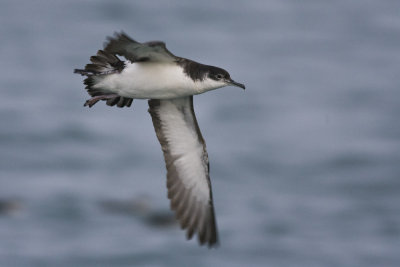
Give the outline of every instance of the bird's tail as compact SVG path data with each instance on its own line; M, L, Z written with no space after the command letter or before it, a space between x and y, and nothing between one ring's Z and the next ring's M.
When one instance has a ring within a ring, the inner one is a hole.
M80 74L87 77L84 81L85 87L90 96L94 97L111 95L112 94L116 94L104 88L99 87L95 87L95 85L102 81L106 75L116 74L121 72L125 67L125 63L113 54L106 52L102 50L99 50L96 55L90 58L91 63L87 64L84 69L75 69L74 73ZM117 105L118 107L131 106L133 99L119 96L114 97L105 99L108 106L112 106Z

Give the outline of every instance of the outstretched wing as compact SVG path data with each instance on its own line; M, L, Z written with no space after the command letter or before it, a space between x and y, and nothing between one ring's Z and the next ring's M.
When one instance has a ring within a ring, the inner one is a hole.
M168 100L149 100L149 113L151 114L155 131L163 151L167 170L167 177L168 197L171 201L171 207L175 212L182 229L187 229L187 238L191 239L194 233L197 233L200 244L207 243L210 247L218 243L217 229L216 224L213 205L211 185L209 174L209 167L208 156L205 143L198 126L193 107L193 96L188 97Z
M122 32L120 33L115 33L114 37L108 37L107 40L109 41L104 44L104 51L108 52L112 54L116 54L124 57L132 62L156 61L157 62L169 62L176 61L177 57L174 56L171 52L167 50L165 43L160 41L153 41L144 43L140 43L132 39L124 33Z

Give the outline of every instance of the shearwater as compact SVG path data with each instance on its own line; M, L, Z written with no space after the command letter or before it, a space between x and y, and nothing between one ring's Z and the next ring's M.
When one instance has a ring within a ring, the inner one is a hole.
M171 202L171 209L175 211L182 229L187 229L187 238L191 239L196 234L201 245L206 244L210 247L218 244L218 233L214 211L209 169L208 155L206 149L206 145L198 125L193 108L193 95L199 94L222 87L232 85L245 89L244 85L236 82L230 78L230 74L222 68L201 64L191 60L173 55L166 47L165 42L157 41L139 43L121 32L107 39L103 50L99 50L96 55L90 58L91 63L86 65L84 69L75 69L74 72L86 76L84 83L91 98L83 105L91 107L101 100L106 101L107 106L130 107L134 99L148 99L149 108L156 134L163 152L167 170L167 179L168 197ZM124 57L127 61L122 61L118 56Z

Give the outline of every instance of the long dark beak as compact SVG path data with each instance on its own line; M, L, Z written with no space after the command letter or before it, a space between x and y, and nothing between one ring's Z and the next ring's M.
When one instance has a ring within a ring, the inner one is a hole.
M245 85L234 81L232 79L228 79L230 80L227 80L228 84L233 85L231 86L236 86L242 88L244 91L245 89Z

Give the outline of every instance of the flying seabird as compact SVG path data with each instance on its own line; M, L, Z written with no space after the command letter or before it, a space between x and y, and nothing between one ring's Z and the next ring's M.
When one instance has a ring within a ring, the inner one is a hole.
M73 72L86 76L84 83L91 98L85 102L84 106L91 107L101 100L106 101L107 106L130 107L134 99L148 99L149 110L157 136L163 152L167 170L167 179L168 197L171 202L171 209L175 211L182 229L187 229L187 238L191 239L196 234L201 245L206 244L210 247L218 245L218 234L214 211L210 178L209 173L209 162L205 142L198 126L193 107L193 95L199 94L222 87L232 85L245 89L245 86L232 80L229 73L222 68L201 64L191 60L173 55L166 47L165 43L160 41L153 41L142 43L137 42L121 32L107 39L103 50L99 50L96 55L90 58L91 63L86 65L84 69L75 69ZM123 56L127 60L123 61L118 56Z

